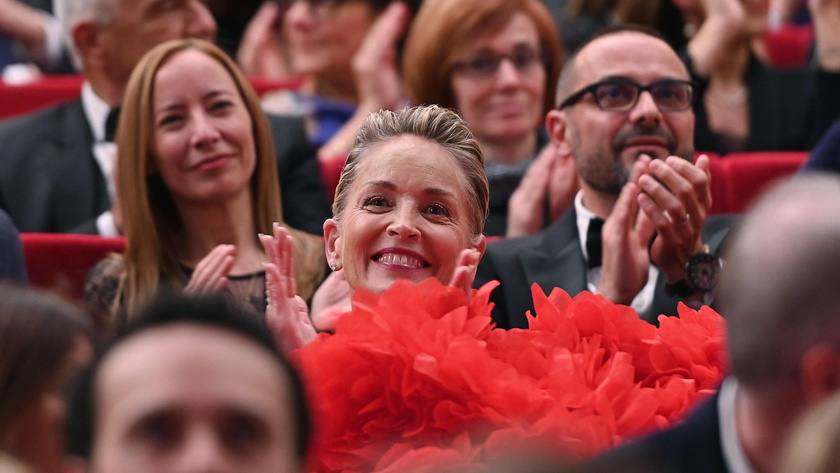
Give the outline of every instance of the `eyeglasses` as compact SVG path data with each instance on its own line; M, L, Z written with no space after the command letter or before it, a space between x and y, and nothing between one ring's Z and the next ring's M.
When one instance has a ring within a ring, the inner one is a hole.
M530 70L538 64L545 64L546 60L546 56L542 50L529 47L516 48L511 54L500 54L489 51L482 52L471 58L453 63L453 72L461 74L466 77L476 79L487 79L495 75L500 65L503 60L508 60L518 72L526 72Z
M659 109L664 112L685 110L691 106L694 98L695 83L690 81L667 79L655 81L647 85L642 85L626 79L610 79L592 84L566 98L558 107L558 111L577 103L587 94L592 93L596 103L601 110L616 112L625 112L634 108L642 92L648 91Z

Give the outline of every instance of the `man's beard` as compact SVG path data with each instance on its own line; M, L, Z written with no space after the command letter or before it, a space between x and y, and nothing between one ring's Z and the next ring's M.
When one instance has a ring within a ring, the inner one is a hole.
M593 190L610 195L618 196L625 184L628 182L630 174L630 167L625 166L620 159L616 160L611 156L601 156L597 158L601 163L612 164L607 166L582 166L580 170L580 174L582 178Z
M664 159L671 155L676 155L691 162L694 154L693 150L678 150L675 136L662 126L651 127L653 126L636 125L628 130L618 133L611 143L611 154L598 153L577 160L580 176L593 190L617 197L629 180L633 163L643 154L647 155L654 159ZM647 152L643 150L638 152L631 163L625 163L622 159L621 154L630 140L645 137L655 137L663 140L667 149L667 156L658 156L653 151ZM572 132L574 149L579 149L580 140L577 131L573 129Z

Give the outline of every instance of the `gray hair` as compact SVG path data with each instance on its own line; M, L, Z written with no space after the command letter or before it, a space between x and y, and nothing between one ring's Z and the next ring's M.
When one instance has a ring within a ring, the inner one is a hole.
M489 203L489 187L485 170L483 156L479 146L465 122L454 111L434 105L405 108L398 111L381 110L368 116L357 133L352 150L349 155L340 177L333 206L334 219L339 220L345 207L349 190L357 175L359 164L371 149L377 144L404 135L412 135L429 140L443 147L456 161L466 180L466 192L470 203L472 229L476 236L482 234L488 213Z
M103 25L113 22L116 17L121 0L54 0L54 13L61 24L63 31L67 38L67 42L75 67L80 70L81 63L77 49L72 38L72 30L78 23L88 21Z
M797 176L774 187L758 201L745 217L724 256L726 263L718 293L721 312L727 322L732 372L743 385L755 388L779 389L793 384L802 357L810 348L825 344L840 347L840 217L840 176L815 174Z

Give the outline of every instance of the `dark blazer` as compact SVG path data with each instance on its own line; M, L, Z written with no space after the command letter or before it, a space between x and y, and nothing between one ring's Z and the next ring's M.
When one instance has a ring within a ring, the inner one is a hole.
M718 394L696 408L683 423L669 429L630 442L582 464L577 468L571 470L577 473L591 472L608 473L612 472L645 473L728 473L728 469L723 456L718 407Z
M92 153L93 139L80 99L44 109L27 115L0 122L0 207L8 213L21 232L53 232L96 233L95 219L110 207L110 202L104 177ZM324 188L321 181L314 148L308 143L302 118L269 116L277 155L285 221L294 228L321 235L324 220L330 216Z
M6 213L0 210L0 280L12 281L26 285L28 282L24 255L19 233Z
M557 286L573 296L587 289L586 284L587 267L579 240L576 222L576 211L573 207L540 233L519 238L505 239L489 244L485 254L479 264L474 287L479 287L488 281L497 280L502 284L491 293L491 301L496 304L492 316L499 328L527 328L526 310L534 311L530 285L537 283L544 291L549 292ZM711 216L707 220L702 239L718 254L732 221L732 216ZM664 291L664 274L660 273L655 293L649 322L655 323L658 314L675 315L678 298L667 296Z

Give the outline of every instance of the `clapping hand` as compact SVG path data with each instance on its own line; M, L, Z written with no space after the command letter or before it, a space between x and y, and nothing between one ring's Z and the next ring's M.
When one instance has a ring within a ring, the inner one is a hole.
M228 276L234 264L236 253L236 246L228 244L222 244L217 246L200 261L194 270L186 286L183 290L185 294L196 295L206 294L216 292L226 287L228 282Z
M316 331L310 319L306 303L301 297L296 295L296 285L294 277L293 240L283 227L275 224L274 229L274 235L260 235L260 240L266 253L267 261L264 265L266 272L266 281L268 300L266 312L266 322L273 334L278 345L286 351L301 347L316 337Z
M478 263L482 255L482 252L473 248L463 249L459 254L458 261L448 285L465 291L468 297L471 295L473 283L474 283Z
M236 57L237 63L245 74L268 79L279 79L289 77L291 73L283 47L282 24L287 7L276 1L265 1L249 22L244 32Z
M577 169L573 156L560 153L554 143L549 143L540 153L528 169L519 185L510 198L508 205L508 222L505 237L516 237L537 233L544 227L543 216L543 204L548 201L551 221L555 220L571 206L579 186Z
M654 233L654 226L646 214L639 211L639 197L642 191L638 183L640 176L649 172L651 157L641 156L633 165L629 180L623 187L611 212L605 220L602 230L602 269L599 292L604 297L616 303L629 305L646 284L649 275L650 261L648 250L648 244Z
M681 158L672 156L664 160L655 160L650 163L651 174L639 177L639 185L643 191L638 198L642 210L652 222L655 228L656 236L650 249L650 257L652 262L665 273L669 281L675 281L683 278L685 274L685 265L690 256L701 251L703 245L701 233L711 206L709 156L701 155L695 164Z

